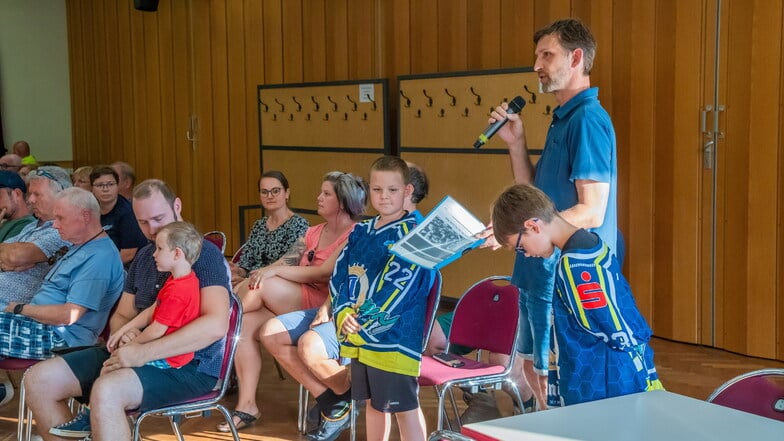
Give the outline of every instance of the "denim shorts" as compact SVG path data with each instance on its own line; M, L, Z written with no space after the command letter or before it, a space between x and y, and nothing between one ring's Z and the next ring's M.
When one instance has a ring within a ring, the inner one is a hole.
M555 269L561 253L557 250L548 258L526 257L522 253L517 253L512 281L520 289L520 336L517 350L524 359L533 360L534 370L540 375L547 375L550 346L550 332L552 324L552 303L554 288Z
M318 308L313 308L309 309L296 311L280 315L276 317L288 332L293 345L297 345L299 339L306 332L311 330L318 334L326 348L327 354L330 359L340 359L339 351L340 345L337 339L336 329L333 321L321 324L311 329L310 326L316 315ZM341 364L347 364L348 360L341 360Z

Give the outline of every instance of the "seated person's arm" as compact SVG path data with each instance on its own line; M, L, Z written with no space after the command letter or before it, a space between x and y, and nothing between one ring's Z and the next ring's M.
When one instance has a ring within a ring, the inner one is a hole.
M128 344L132 341L137 341L137 339L142 333L140 330L145 328L151 321L154 311L157 304L153 304L131 319L127 321L118 328L110 328L113 330L107 342L107 348L111 351L122 345Z
M120 347L115 352L119 357L121 367L140 366L150 361L167 358L189 352L195 352L204 348L224 337L227 333L229 321L229 294L224 287L216 285L200 288L201 298L200 316L175 332L142 345L132 344Z
M46 261L47 257L41 249L33 243L27 242L19 242L17 243L6 243L0 244L0 268L4 271L23 271L29 269L37 263Z
M332 320L331 300L328 296L324 302L318 309L314 318L309 327L313 328L323 323L326 323Z
M133 341L137 343L142 344L155 340L162 337L168 329L168 326L163 324L156 321L154 321L148 325Z
M609 197L610 183L587 180L578 180L573 181L577 190L578 202L577 204L559 213L564 219L573 225L580 228L595 228L601 226L603 222Z
M111 333L116 333L122 327L132 320L139 312L135 306L135 295L131 294L127 292L123 292L115 311L111 316L109 321Z
M298 266L299 260L297 262L296 266L278 266L270 268L261 275L262 279L276 276L297 283L305 283L324 282L328 281L334 269L335 263L347 241L347 240L337 247L333 252L322 264L310 266Z
M37 305L26 304L23 309L22 315L29 317L41 323L51 325L71 325L84 315L87 310L85 307L71 303L63 303L65 304ZM12 302L6 307L6 312L12 312L17 303Z
M126 248L120 250L120 256L123 263L124 264L125 264L131 261L135 256L137 252L138 248Z

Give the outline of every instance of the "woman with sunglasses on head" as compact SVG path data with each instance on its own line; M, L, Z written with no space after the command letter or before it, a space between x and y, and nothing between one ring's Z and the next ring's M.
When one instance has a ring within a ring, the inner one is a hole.
M230 263L232 284L236 291L241 283L245 282L257 270L272 264L280 259L298 239L302 238L309 226L307 220L293 212L288 206L290 194L289 184L285 175L279 171L272 170L263 173L258 183L260 201L266 216L255 222L237 263Z
M254 272L247 280L234 288L242 302L244 315L240 341L235 356L235 365L239 386L238 400L234 416L236 427L240 429L249 426L261 415L255 399L261 367L260 329L265 322L278 315L302 310L314 310L324 304L328 294L327 284L338 256L345 245L349 234L362 215L367 201L367 186L363 180L350 174L335 171L324 175L318 199L318 213L326 222L309 228L303 237L295 243L287 253L276 262ZM227 424L220 424L217 430L225 432L229 431Z

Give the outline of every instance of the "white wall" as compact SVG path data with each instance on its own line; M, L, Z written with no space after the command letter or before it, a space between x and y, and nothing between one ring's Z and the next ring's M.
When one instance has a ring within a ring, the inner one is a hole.
M32 153L40 161L72 161L72 144L66 8L64 0L0 0L0 103L5 147L10 151L13 142L24 139L30 143Z

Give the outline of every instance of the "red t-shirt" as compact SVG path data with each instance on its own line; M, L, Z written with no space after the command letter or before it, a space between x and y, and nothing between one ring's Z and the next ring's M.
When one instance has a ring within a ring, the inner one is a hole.
M194 272L192 271L187 275L176 279L170 276L163 285L157 297L157 305L153 314L153 320L168 327L164 335L171 334L195 319L200 315L200 294L199 281ZM166 359L171 367L180 367L190 362L194 356L194 352L171 357Z

